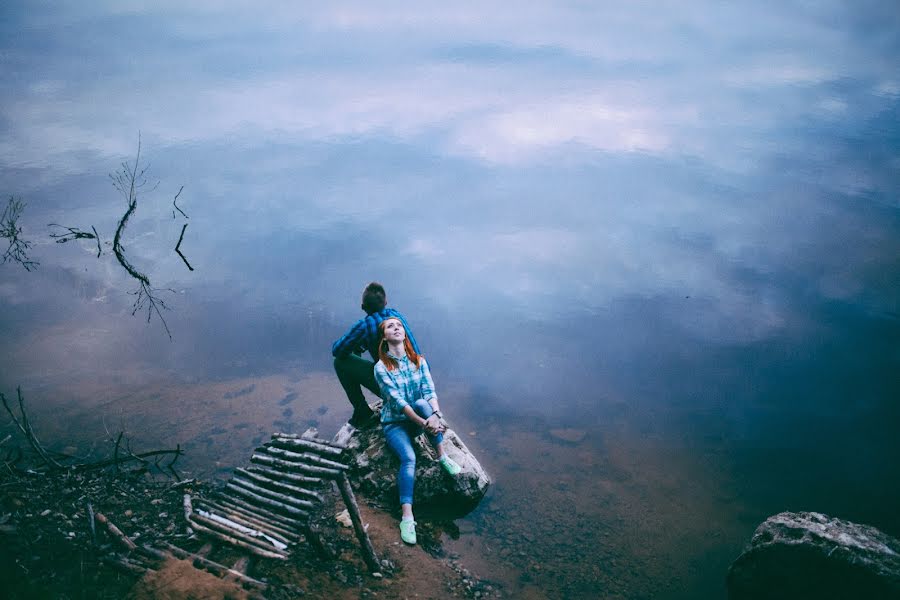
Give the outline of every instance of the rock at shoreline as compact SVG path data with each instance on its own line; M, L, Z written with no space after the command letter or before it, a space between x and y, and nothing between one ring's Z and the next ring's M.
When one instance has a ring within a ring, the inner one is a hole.
M833 599L900 600L900 542L873 527L833 518L814 512L785 512L770 517L757 528L748 546L730 567L727 579L729 600L770 599L774 600Z
M468 513L481 501L491 483L491 479L475 457L455 432L448 428L444 434L444 447L449 457L461 466L462 470L455 478L446 473L436 460L436 453L422 434L413 441L417 457L414 503L418 514L419 510L439 512L455 518ZM335 436L335 440L347 445L353 482L358 482L361 493L387 506L393 506L398 503L396 482L399 461L387 445L380 427L360 431L346 424Z

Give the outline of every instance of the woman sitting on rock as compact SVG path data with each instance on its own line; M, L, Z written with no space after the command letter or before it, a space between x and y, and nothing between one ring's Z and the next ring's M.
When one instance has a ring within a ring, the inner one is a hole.
M407 337L403 324L396 318L388 318L380 323L378 344L379 360L374 367L375 377L379 385L384 402L381 413L381 421L387 444L400 459L401 463L398 475L398 485L402 516L400 524L401 539L408 544L416 544L415 523L412 508L416 461L412 440L424 430L438 453L441 466L451 475L457 475L461 470L460 466L447 456L443 447L443 432L442 417L429 368L425 358L415 352Z

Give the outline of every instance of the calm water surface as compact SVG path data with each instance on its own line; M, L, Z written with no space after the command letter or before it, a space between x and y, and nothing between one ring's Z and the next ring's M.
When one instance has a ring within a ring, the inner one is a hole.
M335 432L350 411L330 367L330 345L359 315L359 292L373 278L387 285L391 304L405 312L430 361L447 417L496 479L489 497L444 542L469 568L516 598L724 598L724 573L761 519L781 510L814 510L900 532L900 450L894 430L900 416L900 127L900 15L892 2L719 5L634 4L618 9L554 3L512 13L501 5L271 9L97 4L90 8L12 2L0 9L0 191L27 202L20 224L38 269L0 264L0 388L8 397L21 385L39 433L57 447L106 453L108 432L127 431L138 448L183 445L192 474L223 478L274 430ZM161 290L171 341L156 315L131 314L135 281L117 264L110 245L126 206L106 176L136 155L139 131L148 181L122 239L128 259ZM99 231L102 255L93 239L54 244L48 223ZM194 272L173 251L186 223L181 247Z

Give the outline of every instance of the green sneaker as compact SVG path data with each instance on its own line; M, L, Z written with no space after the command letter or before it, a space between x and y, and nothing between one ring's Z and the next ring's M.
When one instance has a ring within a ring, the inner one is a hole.
M415 545L417 541L415 526L416 524L414 520L401 520L399 525L402 541L408 544Z
M460 465L459 465L448 456L446 455L439 458L439 462L446 472L453 476L454 476L460 473L461 469Z

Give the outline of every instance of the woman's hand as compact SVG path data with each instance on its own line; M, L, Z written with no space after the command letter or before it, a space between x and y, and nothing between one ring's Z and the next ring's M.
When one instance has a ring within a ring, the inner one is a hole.
M439 417L433 413L425 422L423 426L427 432L433 435L443 432L444 428Z

